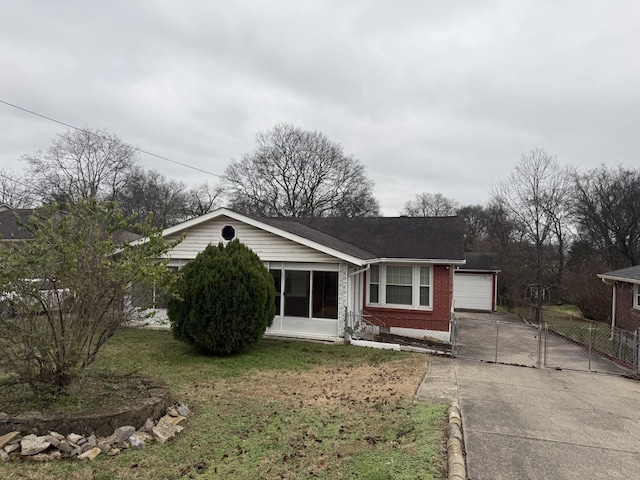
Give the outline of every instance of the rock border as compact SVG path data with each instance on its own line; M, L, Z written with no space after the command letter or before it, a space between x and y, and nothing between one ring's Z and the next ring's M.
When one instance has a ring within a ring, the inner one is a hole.
M88 436L72 433L65 436L55 431L51 431L45 435L28 434L23 436L20 431L13 431L0 436L0 462L23 461L30 461L45 462L59 460L91 461L101 454L112 456L117 455L122 451L128 449L141 449L151 442L165 443L183 430L184 426L178 425L190 414L187 406L183 404L176 404L167 408L165 415L155 422L150 418L146 420L144 425L138 430L132 425L121 426L115 429L111 435L102 438L92 434Z
M52 431L67 435L72 433L86 436L95 435L99 437L108 437L119 427L131 425L137 429L143 427L148 418L155 421L162 417L169 407L173 405L171 393L167 384L161 378L147 377L140 377L141 382L147 387L148 397L131 404L110 411L73 414L56 414L46 415L39 412L10 415L0 412L0 436L15 431L20 432L24 435L47 435Z
M462 424L461 413L458 401L453 401L448 410L448 436L447 447L448 469L448 480L466 480L466 465L463 450L464 441L462 431Z

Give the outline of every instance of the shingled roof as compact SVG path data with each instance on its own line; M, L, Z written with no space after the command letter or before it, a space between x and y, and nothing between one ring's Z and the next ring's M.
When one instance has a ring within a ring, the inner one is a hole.
M619 281L625 281L629 283L636 283L640 284L640 264L635 266L630 267L600 274L598 274L598 277L610 280Z
M19 218L21 222L26 222L28 218L32 213L33 209L5 209L0 212L0 241L24 240L32 237L30 233L21 228L18 223L17 218Z
M362 217L354 218L338 217L304 218L261 217L255 219L261 222L307 239L365 260L382 259L420 259L464 261L464 238L462 221L457 217Z
M477 252L466 252L464 256L466 260L466 264L460 267L461 270L474 271L487 271L496 272L500 271L496 257L493 253Z

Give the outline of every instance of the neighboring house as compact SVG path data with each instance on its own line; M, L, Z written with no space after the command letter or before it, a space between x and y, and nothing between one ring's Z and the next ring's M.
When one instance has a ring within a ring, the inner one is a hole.
M18 223L18 217L22 222L26 222L28 218L32 213L33 209L13 209L5 204L0 204L0 243L7 242L22 241L31 238L31 235L20 227Z
M615 327L630 331L634 331L640 328L640 265L634 266L597 275L607 284L612 286L613 290L612 305L612 327Z
M455 269L454 280L454 310L462 310L492 312L496 310L497 294L497 279L499 270L495 256L491 253L473 252L467 252L463 255L467 263Z
M164 230L163 237L169 241L185 238L169 252L169 266L179 268L191 260L210 243L226 242L237 239L253 250L262 260L273 276L277 291L275 319L266 334L334 340L344 337L346 331L362 322L390 332L398 328L411 328L416 337L435 336L448 340L450 331L450 317L453 304L453 268L464 264L462 222L456 217L415 218L407 217L387 218L373 217L351 218L257 218L243 215L227 209L221 209Z

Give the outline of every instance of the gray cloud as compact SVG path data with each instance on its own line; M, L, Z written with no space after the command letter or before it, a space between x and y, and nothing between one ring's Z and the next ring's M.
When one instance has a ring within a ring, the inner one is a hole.
M520 155L541 146L564 162L588 168L603 163L637 165L640 94L636 85L640 72L640 61L635 51L640 40L637 24L640 4L630 0L606 4L595 0L559 2L496 0L491 2L361 1L176 2L89 2L62 0L47 2L8 0L0 4L0 98L73 124L108 129L138 147L220 174L230 159L253 149L255 133L283 121L326 134L367 165L385 214L394 215L418 192L440 192L463 203L486 202L492 182L506 176ZM20 167L17 158L47 146L61 127L0 104L0 166ZM188 184L203 181L201 174L143 155L140 161Z

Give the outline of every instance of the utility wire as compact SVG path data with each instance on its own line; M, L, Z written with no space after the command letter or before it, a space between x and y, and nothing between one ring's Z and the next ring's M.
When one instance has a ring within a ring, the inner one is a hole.
M0 103L52 122L86 133L102 138L102 136L93 132L73 125L50 117L0 99ZM136 147L131 146L132 149L140 153L144 154L197 171L223 179L228 180L228 178L223 175L218 174L190 165L141 149Z

